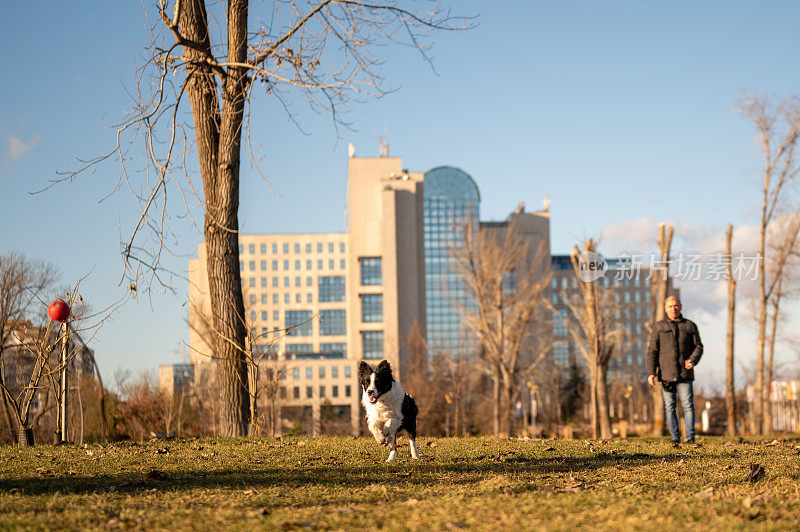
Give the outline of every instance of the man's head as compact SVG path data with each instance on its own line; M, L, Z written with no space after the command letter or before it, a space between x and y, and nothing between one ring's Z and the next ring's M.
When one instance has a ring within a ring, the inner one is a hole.
M679 299L675 296L670 296L665 299L665 311L668 318L672 320L676 319L680 316L682 307Z

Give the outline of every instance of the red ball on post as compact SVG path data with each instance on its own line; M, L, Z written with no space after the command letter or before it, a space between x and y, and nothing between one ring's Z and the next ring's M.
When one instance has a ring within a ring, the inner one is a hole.
M48 308L48 315L53 321L64 322L69 318L70 314L70 308L67 303L60 299L57 299L52 302Z

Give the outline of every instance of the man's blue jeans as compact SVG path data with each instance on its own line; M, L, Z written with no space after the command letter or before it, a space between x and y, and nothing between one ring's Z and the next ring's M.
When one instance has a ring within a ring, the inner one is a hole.
M665 405L666 417L670 434L673 442L680 442L680 430L679 423L676 411L676 395L680 397L681 404L684 412L685 430L685 437L686 441L693 441L695 437L695 419L693 397L693 384L691 380L686 382L666 383L662 383L662 391ZM668 385L672 384L674 387L672 392L666 390L664 384Z

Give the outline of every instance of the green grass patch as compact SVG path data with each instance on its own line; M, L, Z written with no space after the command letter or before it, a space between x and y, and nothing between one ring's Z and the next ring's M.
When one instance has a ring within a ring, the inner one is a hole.
M404 530L455 529L571 529L577 527L612 529L798 529L800 525L800 439L743 441L707 438L699 446L674 448L664 440L634 439L627 441L593 442L574 440L510 440L491 438L419 439L421 460L412 461L404 438L395 464L384 463L388 452L369 438L325 437L239 440L207 439L77 446L0 447L0 528L52 529L121 528L173 529L381 529ZM757 479L749 479L752 464L760 464L765 470Z

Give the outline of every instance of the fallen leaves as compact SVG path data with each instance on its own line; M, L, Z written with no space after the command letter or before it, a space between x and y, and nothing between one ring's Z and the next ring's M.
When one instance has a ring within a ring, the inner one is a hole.
M752 482L756 482L762 478L765 474L765 470L759 463L755 463L750 465L751 470L747 477L746 476L746 480Z

